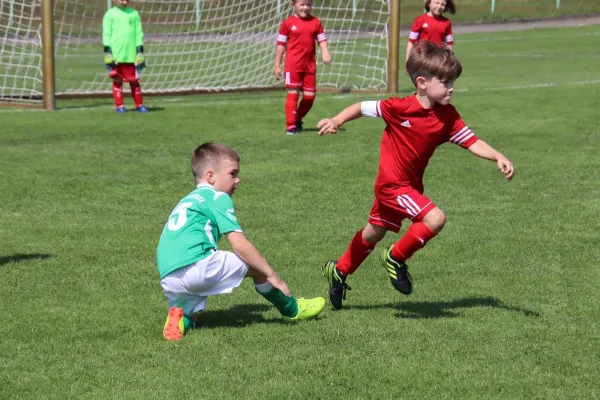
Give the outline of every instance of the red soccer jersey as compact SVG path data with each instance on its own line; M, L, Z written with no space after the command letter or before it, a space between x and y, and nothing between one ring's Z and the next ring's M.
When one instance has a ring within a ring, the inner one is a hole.
M277 44L287 46L285 59L284 72L293 72L316 73L316 63L315 58L316 48L315 41L320 43L327 40L324 29L319 19L313 16L306 19L302 19L296 16L291 16L282 22L277 39Z
M436 18L425 14L423 14L414 20L409 36L409 42L416 43L420 40L429 40L435 42L444 42L450 45L454 44L453 43L452 28L450 20L442 16Z
M449 141L466 148L475 143L478 139L461 118L454 106L437 104L430 109L424 109L417 100L416 95L402 98L395 98L374 102L363 102L361 107L364 115L382 117L386 123L381 143L379 169L375 184L375 190L376 196L381 195L385 196L388 189L410 186L423 194L423 185L422 181L425 169L436 148L442 144Z

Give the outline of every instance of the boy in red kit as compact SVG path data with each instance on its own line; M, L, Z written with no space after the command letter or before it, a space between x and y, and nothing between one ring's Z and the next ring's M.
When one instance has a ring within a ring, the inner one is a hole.
M447 44L451 47L453 44L453 39L451 21L443 16L444 11L454 15L456 10L453 0L426 0L424 6L426 13L417 17L412 24L409 36L409 39L406 50L406 60L408 60L411 51L416 43L420 40L428 40L439 43L443 42Z
M462 67L448 46L423 40L415 46L406 65L407 71L417 90L415 94L404 98L392 98L380 101L364 101L348 107L333 118L321 120L318 124L319 134L336 133L342 124L362 116L383 118L386 124L381 143L379 169L374 188L375 198L366 227L356 233L347 250L338 261L327 261L323 267L323 272L329 283L331 303L334 309L341 309L347 288L346 277L355 271L389 230L398 233L403 219L410 219L412 223L402 238L381 253L381 260L395 289L408 296L412 291L412 282L406 262L412 255L440 232L445 224L445 213L423 194L424 190L422 181L425 169L436 148L444 143L449 142L460 146L478 157L495 161L499 170L510 180L514 173L513 164L504 156L475 135L462 119L454 107L449 104L452 97L454 81L461 75Z
M315 98L316 88L316 66L315 55L316 49L315 40L319 43L322 53L322 60L324 64L328 64L332 61L328 51L326 38L323 27L319 19L311 15L312 5L312 0L292 0L291 5L294 12L292 16L283 21L280 27L277 42L274 69L275 79L279 80L282 76L281 61L287 46L285 65L285 88L288 89L285 105L286 127L286 134L293 135L302 130L302 120L312 106ZM303 94L302 99L298 107L297 106L300 90Z

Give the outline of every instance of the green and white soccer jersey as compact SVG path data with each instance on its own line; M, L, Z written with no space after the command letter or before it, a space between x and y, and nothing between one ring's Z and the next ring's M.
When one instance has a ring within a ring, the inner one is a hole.
M158 269L161 279L173 271L201 260L218 250L218 241L222 234L234 231L241 232L242 230L237 220L233 203L231 197L226 193L218 191L208 184L199 184L197 188L180 201L171 214L163 230L157 249L157 257Z

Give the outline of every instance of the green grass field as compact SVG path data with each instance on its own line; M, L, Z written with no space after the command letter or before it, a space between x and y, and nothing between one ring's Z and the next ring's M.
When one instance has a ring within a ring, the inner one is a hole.
M292 138L283 134L283 93L237 94L146 99L153 113L116 115L110 100L61 101L57 112L1 110L0 150L0 270L2 274L0 342L0 399L322 399L337 398L360 399L599 399L600 311L599 233L600 191L598 27L461 35L456 50L465 68L453 101L472 130L514 160L517 172L513 182L506 182L492 163L478 159L453 145L443 145L431 161L425 179L426 193L448 214L446 229L409 262L416 289L409 298L395 292L374 255L348 280L352 288L343 312L324 311L320 319L288 326L254 290L250 280L231 295L211 298L200 329L191 332L179 343L166 343L160 335L167 311L155 266L155 250L162 227L176 202L194 187L189 167L190 152L202 141L216 141L235 147L241 154L241 184L233 197L243 229L298 296L326 295L327 286L319 271L323 261L339 257L356 230L364 225L372 200L383 121L365 118L349 123L341 134L318 138L313 130ZM305 122L307 127L357 101L384 97L358 94L320 95ZM410 84L403 76L401 96L410 93ZM399 236L390 233L379 247L393 243Z

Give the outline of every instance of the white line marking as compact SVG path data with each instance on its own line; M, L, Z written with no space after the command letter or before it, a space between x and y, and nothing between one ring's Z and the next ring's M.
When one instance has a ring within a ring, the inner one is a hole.
M600 84L600 80L589 80L587 81L580 81L561 83L555 83L551 82L535 84L523 85L517 85L500 87L478 88L460 88L454 90L457 92L482 91L492 91L513 90L533 88L545 88L565 86L569 86L590 85Z
M455 92L495 91L496 91L558 87L569 86L594 85L600 84L600 79L592 80L566 82L550 82L534 84L493 87L467 88L456 88ZM180 107L188 107L226 105L245 103L263 104L272 102L277 99L272 97L268 98L255 98L224 100L207 100L187 102L183 97L181 105L173 102L173 106ZM109 104L101 106L65 107L57 109L58 112L71 111L109 110L114 110L114 106ZM349 94L333 96L335 98L353 97L358 98L371 97L381 97L386 98L391 96L389 94L373 95L361 95L359 92L354 94ZM24 109L12 108L2 109L0 106L0 113L21 112L43 112L46 110L38 109ZM156 106L160 106L166 99L157 98ZM130 108L128 112L135 112Z

